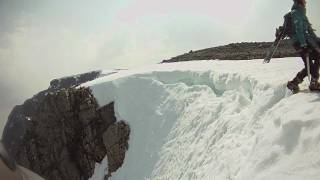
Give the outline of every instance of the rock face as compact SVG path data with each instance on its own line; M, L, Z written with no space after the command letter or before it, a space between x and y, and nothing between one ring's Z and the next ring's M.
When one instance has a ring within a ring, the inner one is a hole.
M103 135L103 140L107 149L107 150L109 177L111 172L115 172L118 168L122 166L125 156L125 152L127 151L128 147L128 140L130 132L129 126L125 123L125 122L121 121L111 125Z
M195 51L191 51L182 55L174 57L168 60L163 60L162 63L177 62L183 61L200 60L213 60L217 59L222 60L243 60L260 59L264 59L272 43L272 42L246 42L242 43L233 43L228 45L216 47ZM293 48L288 40L283 40L279 45L278 49L275 53L273 57L275 58L290 57L297 57L298 55Z
M96 162L100 162L107 154L109 162L109 175L120 167L124 161L125 153L128 148L128 142L130 130L128 125L122 121L117 122L114 113L114 103L111 103L99 109L97 103L89 88L67 88L70 86L74 86L81 82L72 82L63 85L52 83L49 89L38 94L21 105L14 108L10 115L2 136L4 144L8 150L11 156L15 158L18 163L34 171L48 180L78 180L87 179L92 176Z
M50 82L50 86L49 89L54 90L60 90L60 89L73 87L85 82L87 82L93 80L97 78L101 75L101 71L93 71L91 72L90 72L73 76L70 76L58 79L55 79Z

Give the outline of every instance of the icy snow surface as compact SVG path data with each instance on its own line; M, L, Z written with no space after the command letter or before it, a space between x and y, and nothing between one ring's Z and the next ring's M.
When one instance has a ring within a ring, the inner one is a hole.
M108 173L108 163L107 156L105 157L104 158L101 163L97 163L95 164L95 168L93 176L88 180L104 180L105 175L109 174Z
M199 61L161 64L145 67L139 69L125 70L95 80L85 84L91 88L100 106L107 104L114 101L117 120L124 120L129 123L131 130L129 146L123 166L116 172L112 174L111 180L142 180L146 179L159 180L251 180L316 180L320 179L320 95L316 93L310 93L307 89L307 79L301 86L302 92L295 95L286 90L285 85L303 67L300 59L296 58L274 59L268 64L262 64L262 60L246 61ZM104 172L96 169L95 176Z

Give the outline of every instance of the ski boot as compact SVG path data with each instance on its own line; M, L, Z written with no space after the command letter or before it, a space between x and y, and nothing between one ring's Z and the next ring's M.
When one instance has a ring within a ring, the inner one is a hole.
M295 94L299 92L300 90L299 86L298 85L303 81L301 80L300 79L296 77L296 79L295 77L292 81L288 81L287 86L288 89L292 91L293 94Z
M312 78L309 86L310 91L320 91L320 84L317 79Z

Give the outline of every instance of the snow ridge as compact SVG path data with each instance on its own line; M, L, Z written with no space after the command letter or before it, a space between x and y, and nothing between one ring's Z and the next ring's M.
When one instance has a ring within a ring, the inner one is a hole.
M267 66L261 66L260 61L227 62L229 61L175 63L150 67L146 70L142 69L131 71L124 71L96 80L84 85L90 86L101 107L114 100L118 120L125 120L129 123L131 130L129 146L123 167L111 176L111 180L126 179L140 180L145 179L161 180L170 179L228 180L265 179L318 179L320 175L320 158L318 154L320 150L320 129L319 94L305 93L293 95L286 90L284 82L297 71L297 62L288 59L277 61ZM284 76L278 77L281 72L285 72Z

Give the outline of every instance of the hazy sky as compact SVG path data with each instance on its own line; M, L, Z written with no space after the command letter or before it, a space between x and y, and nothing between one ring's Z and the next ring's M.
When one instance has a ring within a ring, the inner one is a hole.
M15 104L20 104L27 98L39 91L48 87L49 81L54 78L92 70L118 68L129 68L149 64L153 64L188 51L211 47L233 42L248 41L273 41L275 28L282 24L282 17L290 8L293 0L156 0L7 0L0 0L0 132L9 112ZM320 15L319 9L320 5L319 0L308 0L308 15L315 28L320 30L320 23L317 19Z

